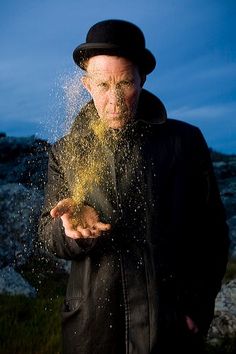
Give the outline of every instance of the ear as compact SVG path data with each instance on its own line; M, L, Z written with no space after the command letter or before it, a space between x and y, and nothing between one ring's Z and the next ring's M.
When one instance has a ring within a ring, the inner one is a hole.
M81 79L81 81L85 89L91 94L91 89L90 78L87 76L83 76Z

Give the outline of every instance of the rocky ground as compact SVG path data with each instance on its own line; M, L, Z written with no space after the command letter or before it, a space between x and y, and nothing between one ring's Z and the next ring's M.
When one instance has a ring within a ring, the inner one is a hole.
M32 137L24 138L13 138L0 134L0 259L0 293L15 294L22 294L26 296L37 296L37 290L29 284L19 272L25 266L33 255L41 258L41 262L44 257L37 247L37 224L43 200L43 189L46 177L47 165L47 153L49 146L47 142ZM217 177L222 198L226 210L231 240L230 259L236 259L236 156L223 155L212 151L212 156L215 172ZM236 336L236 279L230 279L224 283L216 301L215 317L209 332L209 341L213 343L221 338L228 336ZM67 264L54 261L58 268L67 271Z

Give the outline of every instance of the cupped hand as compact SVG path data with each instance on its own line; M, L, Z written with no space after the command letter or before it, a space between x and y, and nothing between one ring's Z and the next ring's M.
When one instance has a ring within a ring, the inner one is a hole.
M51 218L61 218L63 226L65 230L65 234L69 237L74 239L83 238L96 238L100 236L103 232L107 232L111 229L111 225L106 223L101 222L97 211L93 208L87 205L79 206L77 204L72 198L68 198L60 201L58 203L50 212Z

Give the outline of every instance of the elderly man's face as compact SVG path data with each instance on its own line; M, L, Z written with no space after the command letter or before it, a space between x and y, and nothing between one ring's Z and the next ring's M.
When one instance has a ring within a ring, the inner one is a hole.
M138 69L132 62L127 59L121 57L102 55L98 55L89 59L87 66L87 74L82 80L84 85L91 95L100 118L105 121L110 128L117 129L124 127L134 116L136 111L138 101L142 86L145 80L145 77L142 78Z

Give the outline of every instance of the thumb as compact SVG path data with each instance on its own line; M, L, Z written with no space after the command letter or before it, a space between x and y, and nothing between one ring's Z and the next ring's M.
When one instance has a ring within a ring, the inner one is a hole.
M52 210L51 208L50 214L52 218L57 218L63 215L64 213L65 212L60 209L62 208L60 208L58 206L54 207Z
M68 213L73 213L75 206L75 204L73 200L69 199L66 199L59 201L55 207L51 209L50 214L53 218L61 217L63 214Z

